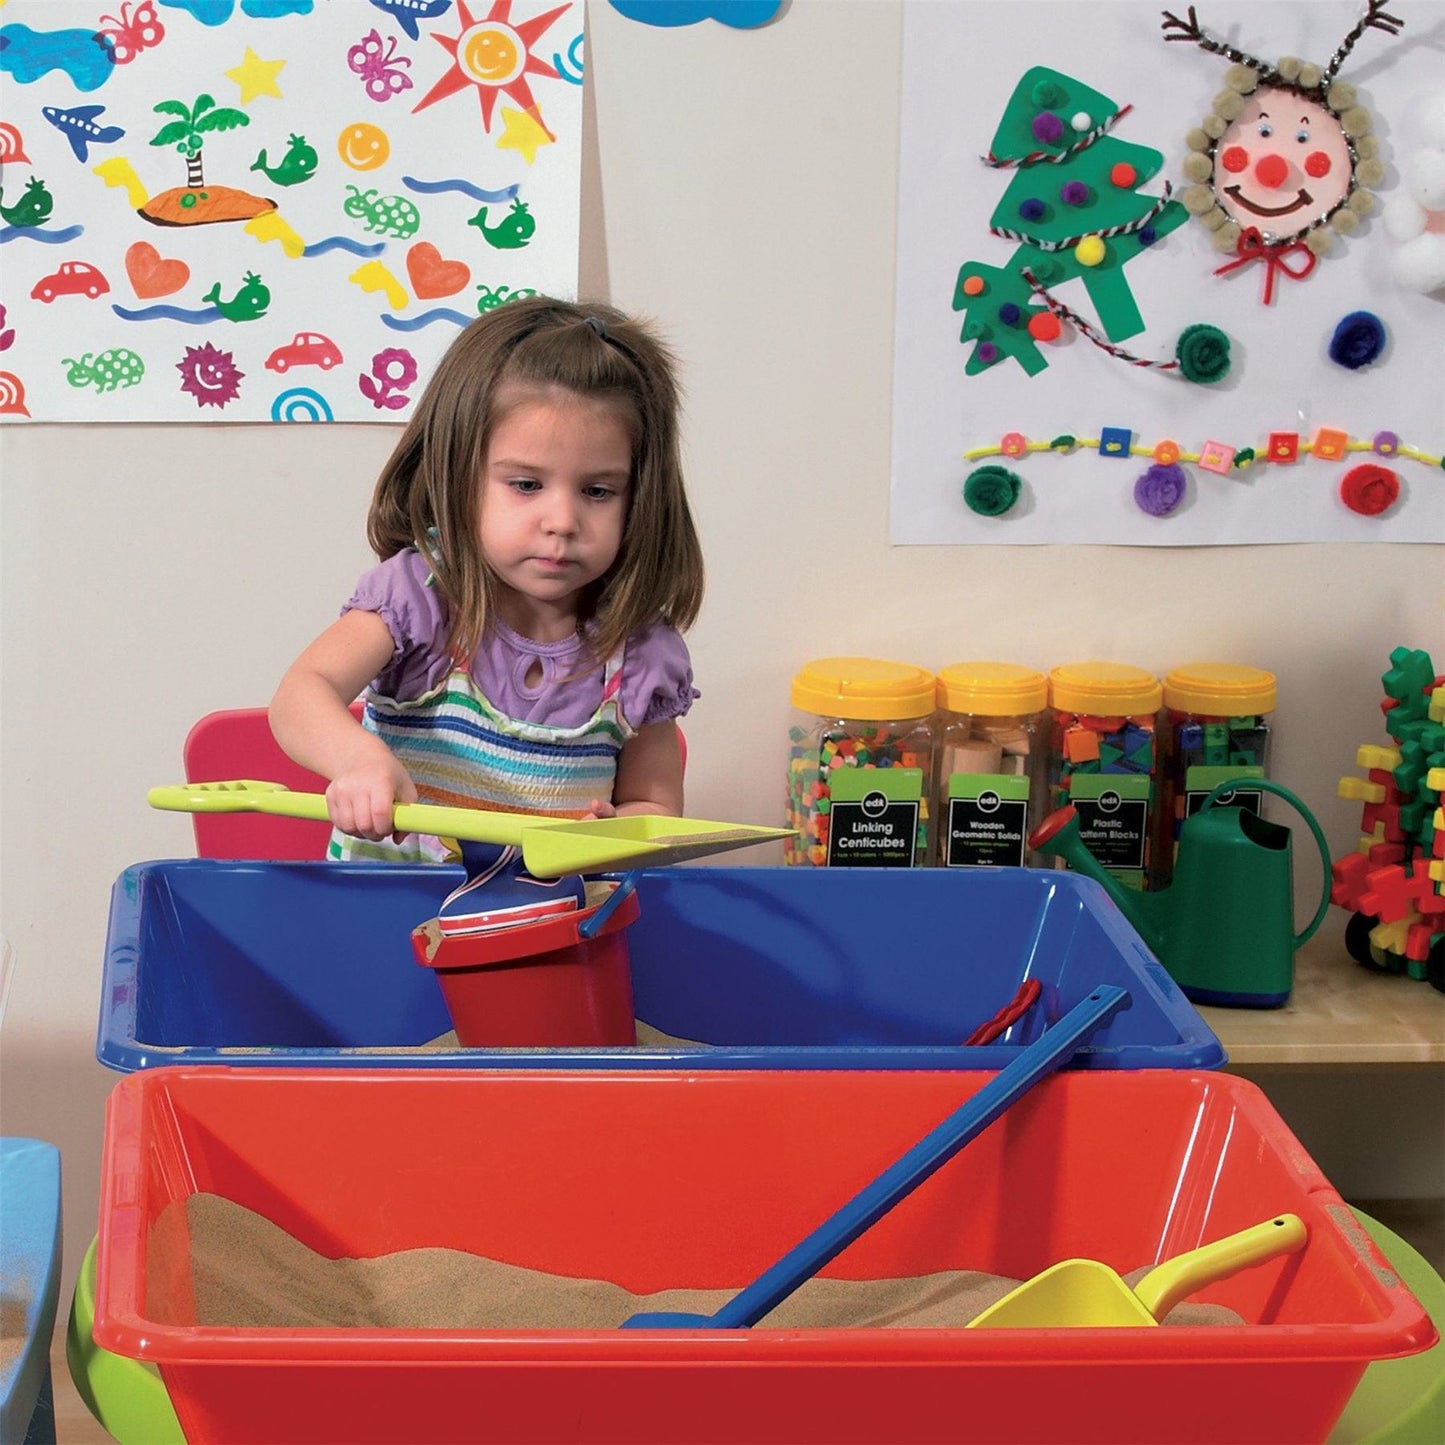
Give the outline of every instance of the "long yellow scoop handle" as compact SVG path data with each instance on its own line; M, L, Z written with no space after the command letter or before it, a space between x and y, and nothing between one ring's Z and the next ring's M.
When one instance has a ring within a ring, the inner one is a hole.
M157 787L148 791L148 803L155 808L193 812L231 812L252 811L322 822L330 820L325 794L294 791L278 784L254 780L238 780L233 782ZM523 827L548 826L556 821L529 815L455 808L424 804L395 804L394 827L399 831L519 846Z
M1307 1230L1301 1219L1294 1214L1285 1214L1162 1262L1134 1286L1134 1292L1145 1309L1157 1320L1162 1320L1174 1306L1198 1290L1241 1269L1298 1249L1307 1241Z

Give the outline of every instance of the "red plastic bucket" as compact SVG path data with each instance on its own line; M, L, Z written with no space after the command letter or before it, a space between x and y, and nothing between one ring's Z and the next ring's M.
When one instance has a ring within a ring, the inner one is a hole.
M579 912L489 933L441 938L424 924L413 931L412 940L418 963L435 970L461 1047L572 1047L636 1045L636 1033L630 962L624 929L639 916L640 906L634 891L617 906L593 938L582 937L579 927L605 904L606 898Z

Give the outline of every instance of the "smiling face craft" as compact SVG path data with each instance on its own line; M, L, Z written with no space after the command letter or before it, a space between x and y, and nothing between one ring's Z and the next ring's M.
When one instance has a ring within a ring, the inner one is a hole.
M1165 40L1185 40L1231 61L1208 117L1185 138L1188 152L1182 168L1189 184L1179 199L1212 233L1215 248L1234 257L1215 273L1224 274L1257 261L1266 263L1263 303L1271 302L1277 276L1303 280L1330 246L1333 234L1350 235L1375 204L1369 187L1380 185L1385 175L1369 111L1357 102L1354 87L1336 76L1356 41L1370 28L1397 34L1402 22L1383 11L1384 0L1369 0L1367 11L1325 66L1285 56L1271 65L1212 37L1199 24L1192 4L1184 20L1164 12Z

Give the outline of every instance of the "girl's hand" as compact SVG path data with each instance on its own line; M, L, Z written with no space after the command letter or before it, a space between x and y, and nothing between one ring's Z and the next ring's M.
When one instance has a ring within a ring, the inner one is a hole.
M603 819L619 816L617 808L610 801L602 799L594 799L590 801L589 812L584 815L582 821Z
M393 813L395 804L415 802L418 796L416 787L398 760L383 746L379 753L334 778L326 788L328 811L333 825L343 833L376 841L391 837L399 841L404 834L394 830Z

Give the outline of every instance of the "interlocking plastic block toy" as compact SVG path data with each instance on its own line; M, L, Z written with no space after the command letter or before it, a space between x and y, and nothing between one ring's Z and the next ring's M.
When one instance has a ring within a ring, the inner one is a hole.
M1445 766L1445 679L1436 675L1428 653L1399 646L1390 655L1390 667L1380 678L1385 692L1381 705L1386 729L1395 746L1362 744L1355 757L1366 778L1341 778L1338 795L1363 803L1358 850L1334 863L1330 901L1353 912L1345 937L1352 956L1363 966L1378 971L1406 973L1445 992L1445 811L1440 807Z

